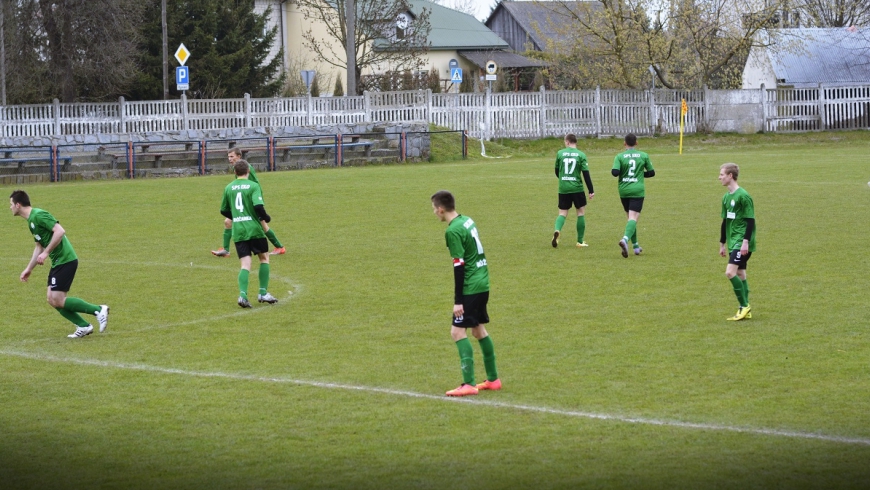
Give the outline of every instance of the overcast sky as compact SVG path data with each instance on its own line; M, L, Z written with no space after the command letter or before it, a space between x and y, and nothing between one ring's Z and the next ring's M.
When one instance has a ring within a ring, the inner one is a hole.
M486 19L491 11L492 7L496 4L495 0L437 0L437 3L449 7L453 8L457 6L466 6L464 5L472 6L474 9L473 15L478 19L482 21Z

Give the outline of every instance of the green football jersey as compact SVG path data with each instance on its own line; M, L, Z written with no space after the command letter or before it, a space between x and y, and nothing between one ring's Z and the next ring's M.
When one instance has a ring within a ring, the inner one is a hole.
M459 215L450 222L446 231L446 242L455 266L465 264L465 278L463 290L464 296L489 291L490 285L486 258L475 223L470 217Z
M259 184L258 177L257 179L256 171L253 165L249 163L249 175L248 179L255 183Z
M53 227L58 221L48 212L44 210L33 207L28 218L28 227L34 238L43 248L47 247L53 236ZM60 243L50 252L49 256L53 268L54 267L77 260L77 256L71 244L65 234Z
M221 208L222 215L227 211L231 211L233 222L232 234L234 243L258 238L265 238L265 233L254 209L254 205L264 205L262 194L258 184L248 179L236 179L225 187Z
M723 198L721 216L725 220L726 228L726 247L730 250L740 250L745 235L747 226L746 218L754 219L754 204L750 195L742 188L738 187L733 193L726 192ZM749 239L749 252L754 252L756 246L757 222Z
M634 149L627 149L615 157L614 163L612 168L619 170L618 187L620 198L640 198L645 197L644 172L654 170L651 162L648 156L645 152Z
M559 180L558 194L567 194L584 192L584 187L582 179L582 171L589 171L586 155L581 151L575 148L564 148L557 153L555 167L558 172Z

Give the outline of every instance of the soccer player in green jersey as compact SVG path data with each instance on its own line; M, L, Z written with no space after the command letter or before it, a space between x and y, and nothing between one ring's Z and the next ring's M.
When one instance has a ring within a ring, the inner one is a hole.
M434 214L443 222L449 223L445 233L447 246L453 260L454 280L454 300L451 331L451 336L458 349L463 382L458 388L446 392L446 396L458 396L477 395L480 390L501 390L501 384L496 367L496 357L492 340L486 330L485 324L489 323L487 308L490 286L487 262L475 222L469 217L458 214L455 209L455 198L449 191L438 191L431 198ZM469 327L477 340L482 351L487 378L485 382L475 385L474 372L473 349L466 333Z
M232 229L233 223L229 218L224 220L225 229L223 235L223 244L222 248L212 251L212 254L219 257L227 257L231 254L228 250L232 235ZM286 249L277 238L274 232L270 228L267 223L263 222L261 224L269 241L273 244L275 248L270 255L282 255L286 253ZM231 148L228 152L228 160L231 166L242 159L242 152L237 148ZM255 168L249 164L249 180L259 184Z
M624 138L625 150L616 156L612 169L612 175L618 178L618 190L623 207L627 215L627 222L623 236L618 243L624 258L628 258L629 242L633 245L634 255L640 255L643 250L638 243L637 234L637 222L642 209L645 195L644 179L655 177L655 171L647 154L636 149L637 141L636 135L630 133Z
M743 188L738 185L739 166L733 163L726 163L721 165L718 180L728 189L722 200L721 216L722 220L720 236L720 255L729 257L726 269L726 276L732 285L739 304L738 312L727 320L736 321L751 318L751 308L749 302L749 291L746 272L747 263L756 247L756 228L753 199Z
M29 229L35 241L35 247L30 261L20 276L21 282L26 282L37 265L43 265L50 257L51 263L47 286L47 301L53 307L66 319L76 325L76 329L68 338L83 338L93 332L93 326L78 314L83 313L96 316L99 326L99 331L104 332L107 326L109 306L92 304L78 298L67 297L75 276L78 263L77 256L60 223L47 211L32 207L28 194L22 190L15 190L10 197L10 207L13 216L19 216L27 220Z
M270 270L269 261L268 244L262 223L267 223L272 219L266 212L260 186L249 179L250 166L246 161L240 160L234 164L234 171L237 178L225 187L220 211L223 216L232 220L232 236L241 265L238 281L240 293L237 303L241 308L251 308L247 293L252 260L250 255L255 254L259 257L259 287L258 302L273 304L279 301L268 292Z
M587 203L583 185L580 178L581 172L589 191L590 202L594 196L594 192L588 166L587 158L583 152L577 149L577 139L575 135L568 133L563 140L566 147L557 153L555 165L555 175L559 179L558 196L558 207L559 211L555 224L555 229L551 243L554 248L558 247L558 241L569 210L572 205L576 208L577 216L576 228L577 232L577 247L588 247L584 240L585 228L585 207Z

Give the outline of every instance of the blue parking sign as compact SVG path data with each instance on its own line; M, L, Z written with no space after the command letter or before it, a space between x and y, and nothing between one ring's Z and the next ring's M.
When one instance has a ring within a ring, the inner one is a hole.
M176 67L176 76L177 90L189 90L190 71L189 67L184 66Z

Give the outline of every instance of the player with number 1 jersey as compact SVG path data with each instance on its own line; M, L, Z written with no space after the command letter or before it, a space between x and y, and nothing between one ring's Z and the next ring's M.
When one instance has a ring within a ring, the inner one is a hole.
M480 390L501 390L501 383L497 371L494 345L486 329L489 319L487 308L490 285L487 261L475 222L470 217L461 215L455 210L455 197L449 191L438 191L431 197L434 214L443 222L448 223L445 235L446 243L452 259L454 282L454 296L451 327L451 337L458 349L463 382L458 388L446 392L446 396L460 396L477 395ZM478 341L482 351L487 378L483 383L475 384L473 350L467 335L467 329L471 329L473 335Z
M467 216L459 215L450 222L445 233L447 246L454 261L454 267L458 264L464 265L464 282L461 294L466 296L489 291L490 287L489 277L485 255L481 244L476 226L473 220Z

